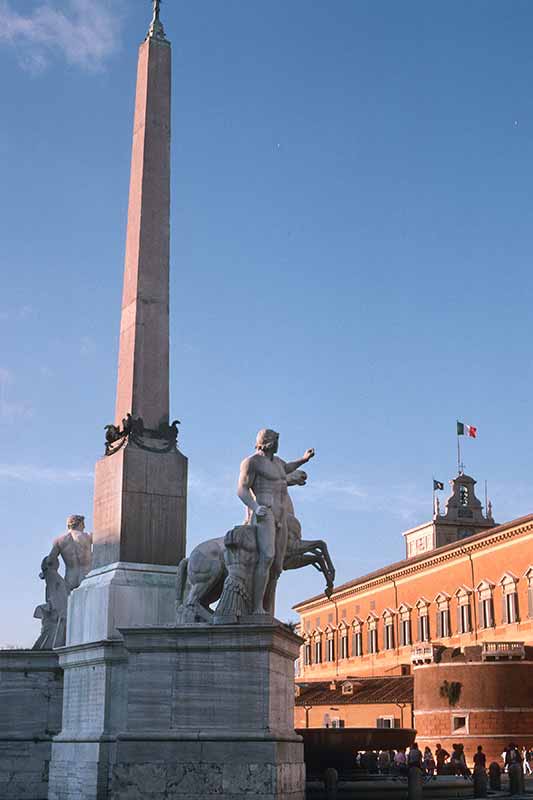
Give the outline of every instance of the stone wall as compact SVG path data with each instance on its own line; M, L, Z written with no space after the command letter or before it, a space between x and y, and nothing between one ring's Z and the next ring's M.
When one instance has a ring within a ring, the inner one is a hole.
M529 662L480 662L449 664L443 663L417 667L414 671L415 701L415 726L417 730L417 740L421 746L429 745L433 750L437 741L451 754L453 743L463 743L468 762L472 762L477 745L482 745L488 762L494 760L501 761L501 753L512 740L519 746L531 746L533 726L533 664ZM458 697L452 702L440 693L445 681L458 685ZM465 719L465 725L454 730L454 721Z
M58 664L58 656L51 651L37 651L14 650L0 652L0 800L46 800L48 791L48 780L52 738L61 729L63 676Z

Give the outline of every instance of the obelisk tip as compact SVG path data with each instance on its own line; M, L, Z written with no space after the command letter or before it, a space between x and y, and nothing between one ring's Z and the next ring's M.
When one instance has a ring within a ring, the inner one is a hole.
M163 26L160 19L160 10L161 0L153 0L153 16L147 35L146 39L155 39L166 42L168 43Z

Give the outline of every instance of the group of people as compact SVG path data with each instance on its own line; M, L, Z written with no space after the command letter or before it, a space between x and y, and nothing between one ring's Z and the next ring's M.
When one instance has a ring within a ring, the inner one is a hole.
M510 766L515 763L521 764L524 774L532 774L533 751L533 747L526 748L524 745L521 749L513 742L511 742L502 754L502 759L504 763L504 770L507 772Z
M444 774L461 776L466 779L472 777L472 771L467 764L464 752L464 745L458 743L453 745L451 754L438 743L433 754L431 747L425 747L423 752L415 741L410 748L401 748L397 750L363 751L356 754L356 767L367 774L390 776L406 777L411 767L418 767L428 779ZM525 774L532 774L533 748L519 747L511 742L502 754L505 772L513 763L520 763ZM473 770L487 770L486 756L481 745L479 745L473 759Z

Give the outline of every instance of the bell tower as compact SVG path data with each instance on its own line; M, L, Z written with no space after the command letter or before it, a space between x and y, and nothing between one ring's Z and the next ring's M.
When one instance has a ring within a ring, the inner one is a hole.
M493 520L492 511L492 505L489 501L485 510L475 493L475 479L461 472L450 482L452 491L446 502L444 513L441 513L440 504L436 497L432 520L408 530L403 533L406 545L406 557L410 558L451 543L459 541L482 531L495 527L497 523Z

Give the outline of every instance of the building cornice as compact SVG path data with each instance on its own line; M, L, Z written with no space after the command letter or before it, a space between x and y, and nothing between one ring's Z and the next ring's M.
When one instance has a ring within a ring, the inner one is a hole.
M311 610L335 599L336 602L347 599L369 589L373 589L456 559L461 556L467 556L504 541L524 535L533 531L533 514L531 514L479 533L459 542L445 545L428 553L395 563L355 580L342 585L335 589L329 601L322 594L301 602L293 606L294 610L300 613Z

